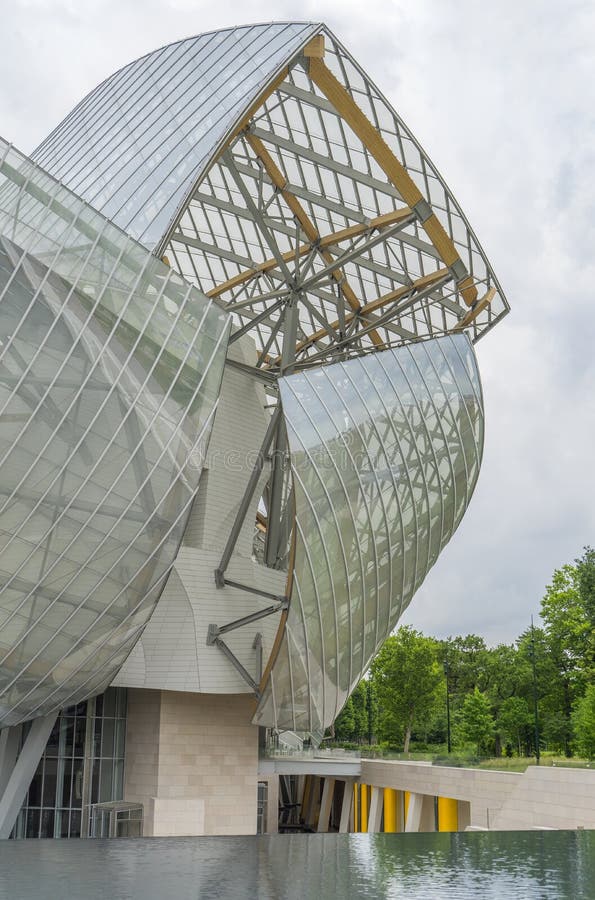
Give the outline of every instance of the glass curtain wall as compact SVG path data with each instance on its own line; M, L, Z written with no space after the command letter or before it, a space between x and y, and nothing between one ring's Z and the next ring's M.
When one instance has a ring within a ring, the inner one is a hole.
M30 786L16 823L13 836L19 838L89 837L90 832L90 810L92 804L123 799L123 789L126 712L126 689L110 688L102 695L63 710L58 717ZM23 728L23 742L29 727L27 723Z

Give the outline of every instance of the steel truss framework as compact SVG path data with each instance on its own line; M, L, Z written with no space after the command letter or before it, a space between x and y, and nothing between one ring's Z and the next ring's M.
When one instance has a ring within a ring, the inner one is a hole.
M312 39L266 90L260 104L233 134L192 194L161 248L178 269L231 311L238 326L232 340L250 332L257 342L256 367L271 373L285 372L466 328L476 340L509 309L480 247L448 189L396 114L334 38L323 33Z

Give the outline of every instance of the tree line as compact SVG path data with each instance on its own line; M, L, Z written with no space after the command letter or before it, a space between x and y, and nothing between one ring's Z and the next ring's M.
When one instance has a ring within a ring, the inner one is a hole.
M488 647L481 636L470 634L441 640L427 636L409 626L401 626L386 642L373 661L367 677L358 685L335 722L333 739L346 743L378 743L392 750L443 750L450 744L452 750L471 750L481 756L531 756L546 750L570 756L595 757L595 550L587 546L581 557L555 571L541 602L540 623L525 630L513 643Z

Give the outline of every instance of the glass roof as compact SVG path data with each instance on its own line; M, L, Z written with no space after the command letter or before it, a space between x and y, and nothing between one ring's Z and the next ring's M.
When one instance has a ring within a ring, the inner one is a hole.
M283 371L465 329L475 341L507 314L508 303L482 249L450 189L400 117L331 32L321 24L285 23L246 26L205 34L164 47L124 67L89 94L35 152L38 161L117 224L144 243L233 314L237 337L249 331L257 346L256 368L273 380Z
M112 221L151 249L159 242L177 208L203 168L244 109L316 29L315 25L289 23L247 26L208 33L165 46L125 66L93 90L46 139L34 153L33 158Z

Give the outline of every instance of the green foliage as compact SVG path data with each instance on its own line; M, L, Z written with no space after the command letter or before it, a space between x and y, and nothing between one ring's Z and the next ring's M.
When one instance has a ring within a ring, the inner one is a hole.
M466 745L474 744L479 754L493 753L496 757L535 754L535 706L537 702L541 750L571 755L574 749L595 758L595 550L586 546L581 557L555 571L541 603L542 626L528 628L514 643L489 648L481 636L472 634L435 641L410 627L401 627L385 644L372 664L369 678L358 685L335 723L335 739L359 745L377 740L408 752L411 746L442 752L447 743L447 692L450 710L452 747L459 752L467 752Z
M461 719L461 726L464 737L477 746L478 755L487 755L490 751L495 729L495 724L488 696L475 687L472 693L468 694L464 701Z
M408 753L413 727L426 719L436 704L438 686L441 681L441 674L436 658L436 643L412 628L403 626L387 640L372 664L371 671L371 680L378 702L378 731L380 739L397 742L402 738L404 751Z
M366 680L362 680L357 686L334 723L334 738L340 741L360 743L364 741L369 741L376 731L376 709L375 698L370 683Z
M504 700L500 706L497 719L497 727L510 747L506 755L512 755L512 746L517 747L519 757L523 751L523 746L531 735L531 729L533 722L532 714L526 698L518 696L510 696Z
M577 747L580 753L590 759L595 758L595 685L589 685L586 690L584 696L576 702L572 716L574 727Z

